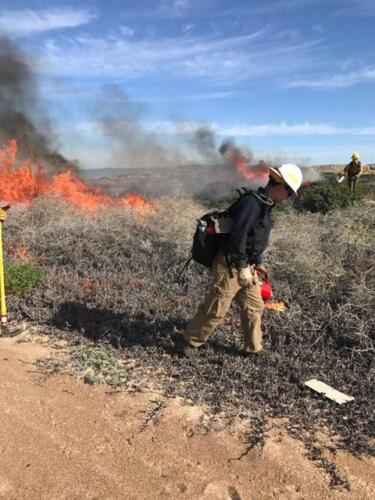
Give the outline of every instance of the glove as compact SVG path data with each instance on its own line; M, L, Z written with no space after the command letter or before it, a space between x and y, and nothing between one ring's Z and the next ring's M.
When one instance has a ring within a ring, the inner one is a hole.
M257 265L255 268L256 271L261 275L265 276L267 279L268 275L268 274L265 267L262 265Z
M0 222L4 222L6 220L7 216L6 211L0 208Z
M245 267L247 268L241 268L238 273L238 282L241 287L245 287L249 286L252 282L253 280L253 276L252 274L249 266Z

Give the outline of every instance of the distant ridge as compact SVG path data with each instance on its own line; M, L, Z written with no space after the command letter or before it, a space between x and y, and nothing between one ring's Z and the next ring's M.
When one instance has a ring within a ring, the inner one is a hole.
M135 170L136 169L118 168L100 168L96 169L81 169L79 174L83 177L88 178L113 177L117 177L123 175L125 175L130 172Z
M189 165L190 166L162 167L157 167L147 168L143 167L135 168L110 168L84 169L80 170L80 175L85 178L95 179L127 176L135 173L140 174L160 174L162 173L167 174L188 172L192 169L197 173L199 168L203 172L212 170L219 167L211 166L207 166ZM313 168L320 172L339 172L344 168L345 164L325 164L321 165L315 165L309 168ZM375 170L375 164L364 165L365 169L365 173Z
M80 175L85 178L100 178L104 177L109 178L127 176L134 174L141 175L147 174L148 175L161 174L170 175L195 172L193 173L206 172L210 172L213 170L217 171L224 169L223 165L201 165L192 163L188 165L177 165L174 167L170 166L166 167L144 167L122 168L110 168L88 169L84 169L80 170Z

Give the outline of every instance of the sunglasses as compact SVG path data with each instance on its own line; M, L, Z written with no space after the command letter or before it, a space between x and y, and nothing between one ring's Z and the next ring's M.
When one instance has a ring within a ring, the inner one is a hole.
M288 198L293 196L295 194L294 192L288 185L284 184L284 186L286 189L288 193Z

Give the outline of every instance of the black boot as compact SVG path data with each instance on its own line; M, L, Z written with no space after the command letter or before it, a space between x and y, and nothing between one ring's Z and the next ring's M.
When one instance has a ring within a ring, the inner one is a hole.
M262 358L269 358L276 359L280 358L280 356L277 352L271 351L267 349L262 349L261 351L255 352L247 351L243 351L243 356L249 358L257 358L255 357Z
M178 334L171 337L174 344L174 349L176 353L184 357L188 357L189 358L195 356L197 353L198 349L194 347L185 340L182 334Z

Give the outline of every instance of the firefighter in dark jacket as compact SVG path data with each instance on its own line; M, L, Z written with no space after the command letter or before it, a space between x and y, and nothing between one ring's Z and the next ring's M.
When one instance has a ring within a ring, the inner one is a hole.
M234 299L240 307L242 328L244 336L244 354L263 354L261 320L264 307L258 279L258 273L266 273L262 263L262 254L267 246L271 227L271 210L274 205L286 200L289 196L296 194L302 183L302 172L295 164L286 164L276 168L271 168L269 181L265 188L260 188L252 195L242 197L234 206L231 214L232 222L232 229L228 236L223 239L221 248L213 263L213 284L202 305L183 333L175 335L173 339L176 351L185 356L190 356L196 352L197 348L204 344L215 328L221 322Z
M347 175L348 187L351 194L355 192L358 179L363 171L359 153L355 151L352 155L350 163L346 165L341 175Z

